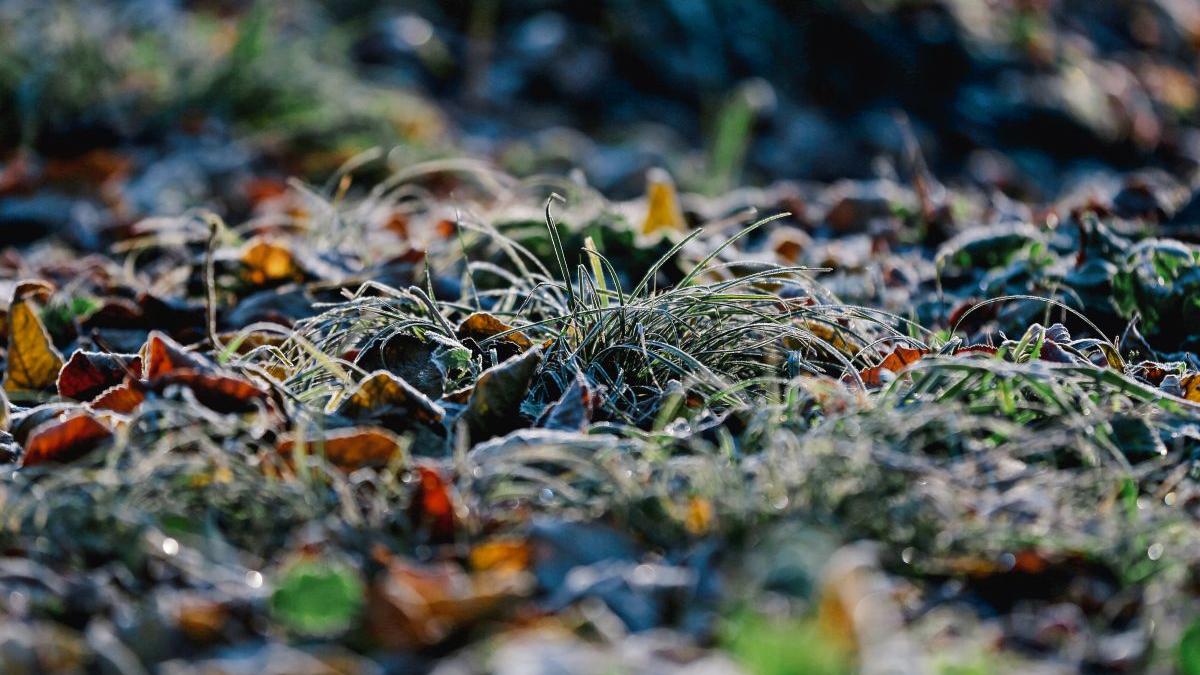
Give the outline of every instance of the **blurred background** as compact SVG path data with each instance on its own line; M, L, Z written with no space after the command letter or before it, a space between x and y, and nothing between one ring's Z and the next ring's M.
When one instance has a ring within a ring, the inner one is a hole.
M1189 177L1200 162L1200 133L1196 129L1200 67L1200 4L1192 0L693 0L574 2L563 0L331 1L247 2L4 0L0 4L0 220L5 237L36 237L49 228L88 227L205 204L235 215L283 176L324 179L349 157L371 146L398 146L406 159L468 154L489 157L517 175L580 168L590 183L618 198L641 192L646 168L665 165L686 188L708 193L784 179L821 180L891 176L922 162L946 183L974 184L1033 201L1058 195L1078 175L1151 166Z

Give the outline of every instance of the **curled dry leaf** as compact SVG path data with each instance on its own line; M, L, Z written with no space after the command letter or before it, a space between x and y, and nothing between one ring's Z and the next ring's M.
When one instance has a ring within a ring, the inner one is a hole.
M524 333L507 324L490 314L483 312L477 312L470 315L460 323L456 330L457 338L470 344L472 340L486 352L482 345L483 341L501 334L504 336L491 342L488 346L495 349L499 360L503 361L532 347L533 343Z
M862 370L859 374L864 384L869 387L878 387L884 385L884 370L894 374L900 372L907 367L923 358L930 350L906 347L901 344L888 354L879 365Z
M394 432L412 428L414 420L436 431L445 432L441 424L445 412L427 397L403 379L387 371L380 370L373 373L359 383L337 408L338 413L352 419L373 419Z
M309 452L321 452L328 461L339 468L350 470L373 466L378 467L387 465L397 458L403 455L403 446L399 437L386 429L375 427L355 427L330 431L321 438L307 441ZM286 435L277 446L277 452L286 457L291 457L296 447L296 439L294 435Z
M95 410L103 410L127 415L133 413L146 399L146 393L140 382L135 380L129 380L124 383L111 387L94 398L90 403L90 407Z
M32 466L49 462L63 463L72 461L84 456L112 437L112 430L96 416L85 411L73 414L61 419L49 420L36 427L29 435L25 443L25 450L22 460L22 466Z
M90 401L105 391L121 383L129 376L140 377L141 369L141 360L139 356L130 354L116 354L76 350L58 374L57 387L60 396L80 401Z
M502 435L526 425L520 413L520 404L527 394L534 375L542 362L542 352L540 347L535 347L522 354L489 369L480 376L470 396L464 417L468 423L472 440L476 442Z
M200 356L187 352L180 344L158 331L152 331L143 347L140 355L144 368L143 376L149 380L153 380L167 373L179 370L208 370L214 367Z

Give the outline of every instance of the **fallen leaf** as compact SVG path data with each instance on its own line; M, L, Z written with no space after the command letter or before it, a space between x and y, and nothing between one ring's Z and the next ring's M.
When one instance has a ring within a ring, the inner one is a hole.
M498 360L502 362L532 347L533 343L524 333L505 323L488 313L477 312L470 315L460 323L456 330L457 338L470 346L474 342L479 348L471 347L478 353L486 353L489 348L495 349ZM484 341L508 331L514 331L506 334L502 337L491 341L484 346Z
M243 277L249 284L258 285L299 279L303 276L291 251L284 244L262 237L255 237L247 242L242 248L240 258L243 268Z
M397 432L412 428L414 420L444 435L444 429L441 424L445 411L401 378L387 371L380 370L373 373L359 383L337 408L338 414L354 419L373 419L389 429Z
M1181 377L1179 383L1181 393L1181 397L1187 400L1200 403L1200 372L1194 372Z
M95 397L89 404L92 409L109 411L128 415L133 413L146 399L146 393L137 381L129 381L112 387Z
M66 463L83 457L112 436L112 430L91 413L81 412L66 417L45 422L34 429L27 438L21 464L26 467L49 462Z
M415 528L427 532L431 543L447 543L452 541L457 528L455 510L450 488L437 469L427 465L420 465L416 468L418 480L409 509L409 516Z
M648 235L661 231L683 232L687 230L687 226L673 180L667 172L661 169L655 169L647 173L647 213L641 227L641 234Z
M403 453L403 447L399 437L386 429L371 427L355 427L329 431L320 439L307 441L310 452L321 452L330 463L343 469L350 470L372 466L385 466ZM277 452L286 457L291 457L297 441L293 435L287 435L277 444Z
M437 645L455 633L503 611L512 600L527 595L532 589L532 580L528 574L496 570L468 574L452 563L421 565L394 558L372 584L367 611L367 621L370 634L386 649L413 649Z
M471 568L476 571L499 571L518 572L528 570L532 561L532 550L528 541L524 539L505 537L498 537L482 543L472 548L468 556L468 561Z
M257 401L265 400L269 394L247 379L231 375L184 370L166 373L151 381L152 388L159 392L172 385L180 385L189 388L200 403L217 412L228 413L248 412L255 409Z
M364 606L364 586L356 570L343 562L303 557L290 564L281 572L279 581L271 597L271 610L276 619L296 633L317 637L333 636L350 628Z
M928 353L927 349L910 348L900 345L887 355L879 365L862 370L859 374L864 384L869 387L878 387L883 385L883 372L899 373L907 367L923 358Z
M123 382L127 376L140 376L141 362L139 355L116 354L76 350L58 374L57 387L60 396L81 401L89 401L105 391Z
M63 358L56 348L37 314L36 307L31 300L17 300L10 309L9 320L9 339L8 358L4 386L7 391L41 391L54 387L59 372L63 365Z
M143 375L146 379L153 380L167 373L178 370L210 370L213 366L200 356L189 353L178 343L159 331L152 331L143 347L140 355L143 366Z
M534 375L542 363L542 352L540 347L535 347L485 371L479 378L470 396L464 416L468 424L472 441L477 442L505 434L526 424L520 413L520 405L527 394Z

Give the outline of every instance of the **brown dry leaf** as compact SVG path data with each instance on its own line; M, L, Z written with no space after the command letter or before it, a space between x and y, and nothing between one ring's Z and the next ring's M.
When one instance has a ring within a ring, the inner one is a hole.
M17 300L10 309L9 320L10 333L7 368L3 388L8 391L42 391L54 387L59 372L63 365L63 358L56 348L37 313L36 305L30 300Z
M57 387L60 396L81 401L88 401L122 382L129 376L140 376L141 368L140 356L129 354L116 354L76 350L58 374Z
M31 431L25 443L25 452L22 458L22 466L32 466L48 462L66 463L79 458L90 452L112 436L111 428L93 414L83 411L63 418L46 421Z
M650 235L660 231L675 232L687 231L688 226L681 207L674 183L669 174L660 168L647 173L647 213L641 227L641 234Z
M393 649L413 649L439 644L455 632L500 612L515 599L527 595L534 588L531 576L524 572L490 571L467 574L452 562L423 566L394 558L372 586L367 605L367 621L370 632L382 646Z
M302 277L301 271L291 251L284 244L262 237L254 237L245 244L241 250L240 259L243 266L243 277L249 283L256 285L292 280L297 280Z
M381 370L373 373L359 383L349 396L337 409L338 413L353 419L377 418L393 431L399 431L409 426L412 418L432 427L439 427L444 415L442 409L403 379L387 371Z
M477 312L470 315L459 324L456 331L457 336L460 340L470 338L478 342L507 331L512 331L514 327L506 324L487 312ZM525 334L519 331L506 334L502 339L519 347L522 351L531 347L533 343Z
M837 329L825 322L813 320L806 320L801 322L803 328L851 359L857 351L844 336L842 331ZM785 344L789 349L799 347L800 343L791 338L785 338Z
M369 466L386 466L398 456L403 455L403 448L400 438L386 429L375 427L356 427L330 431L321 439L308 441L309 452L322 452L330 463L343 469L352 470ZM286 435L277 446L277 452L286 457L291 457L297 441L293 435Z

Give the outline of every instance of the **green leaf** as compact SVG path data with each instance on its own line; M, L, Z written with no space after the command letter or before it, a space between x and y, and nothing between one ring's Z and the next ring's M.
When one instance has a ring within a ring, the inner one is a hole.
M325 560L302 560L287 567L271 598L271 609L276 619L294 632L311 636L332 636L347 630L357 618L364 604L364 586L354 569L342 563Z
M1200 620L1195 620L1184 633L1180 641L1178 650L1179 670L1183 675L1200 675Z

